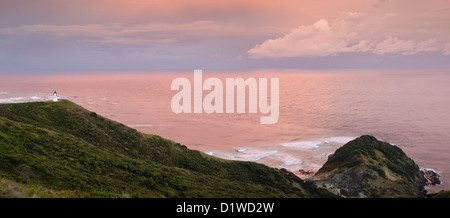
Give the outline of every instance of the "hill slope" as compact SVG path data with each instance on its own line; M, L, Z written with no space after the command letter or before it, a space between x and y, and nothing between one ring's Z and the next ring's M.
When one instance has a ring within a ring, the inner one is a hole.
M424 195L424 186L426 181L423 174L413 160L408 157L400 148L385 142L377 140L374 136L365 135L353 140L336 150L336 151L316 174L313 178L316 184L328 187L331 190L338 194L351 197L419 197Z
M224 160L212 157L155 135L147 135L91 112L69 101L41 102L0 105L0 189L11 190L15 187L32 193L37 189L37 196L50 197L335 197L330 192L316 187L313 183L301 180L284 170L279 170L255 163ZM2 191L0 196L9 197L20 195L13 191L7 192Z

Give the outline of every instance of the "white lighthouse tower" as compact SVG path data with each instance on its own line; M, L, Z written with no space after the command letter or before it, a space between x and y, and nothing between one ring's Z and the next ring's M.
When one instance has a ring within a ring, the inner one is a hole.
M56 102L58 101L58 98L57 93L58 92L54 91L53 96L53 101Z

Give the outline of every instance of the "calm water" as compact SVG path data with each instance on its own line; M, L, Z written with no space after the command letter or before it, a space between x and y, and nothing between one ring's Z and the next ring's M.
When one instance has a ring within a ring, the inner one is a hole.
M262 77L267 78L276 77L280 79L280 116L278 124L268 125L259 124L260 114L174 114L170 106L171 98L177 92L169 90L173 79L181 76L193 80L193 72L175 73L148 73L84 74L32 76L0 76L0 103L35 101L50 99L54 90L58 91L59 95L100 114L146 133L157 134L215 156L230 159L255 161L279 168L285 168L294 172L300 169L317 170L337 148L352 139L363 134L369 134L400 147L422 168L431 168L441 173L443 184L437 187L430 187L430 191L450 188L450 146L447 141L450 134L450 71L439 70L407 71L274 71L260 72L203 72L203 79L210 77L220 77L224 84L227 77L235 78Z

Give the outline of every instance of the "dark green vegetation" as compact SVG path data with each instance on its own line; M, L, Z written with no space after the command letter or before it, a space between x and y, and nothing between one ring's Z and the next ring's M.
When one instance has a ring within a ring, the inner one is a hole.
M423 174L413 160L408 157L401 149L388 143L378 140L372 136L365 135L349 142L337 150L327 161L314 177L315 183L325 186L338 194L350 197L419 197L424 195L424 186L426 181Z
M434 193L427 195L427 197L432 198L450 198L450 191L443 190L441 191L440 191L436 193Z
M310 182L305 182L287 171L274 169L257 163L224 160L212 157L155 135L147 135L86 110L69 101L41 102L0 105L0 197L332 197L336 196Z
M232 161L215 158L159 136L145 134L91 112L69 101L10 104L0 104L0 197L201 197L424 197L425 178L419 168L400 148L378 140L372 136L362 136L346 144L337 150L311 180L303 180L283 169L276 169L252 162ZM448 190L425 196L435 198L449 197Z

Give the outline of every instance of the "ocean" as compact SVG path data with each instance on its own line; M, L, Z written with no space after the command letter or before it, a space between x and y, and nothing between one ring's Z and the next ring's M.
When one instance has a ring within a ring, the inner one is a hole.
M192 81L194 71L172 72L95 72L16 75L0 75L0 103L7 103L51 100L55 90L61 98L70 100L101 115L129 126L145 133L154 134L176 141L188 147L220 158L259 162L275 168L284 168L298 174L299 169L317 171L326 161L328 156L345 143L361 135L368 134L399 147L423 169L433 169L441 175L442 185L427 188L432 192L450 188L450 147L448 140L450 133L450 70L429 70L285 70L235 71L223 72L203 70L203 78L216 77L225 82L225 78L279 78L279 119L276 124L264 125L259 122L262 113L224 113L220 114L194 113L175 114L171 108L171 99L178 91L171 91L171 83L175 78L184 77Z

